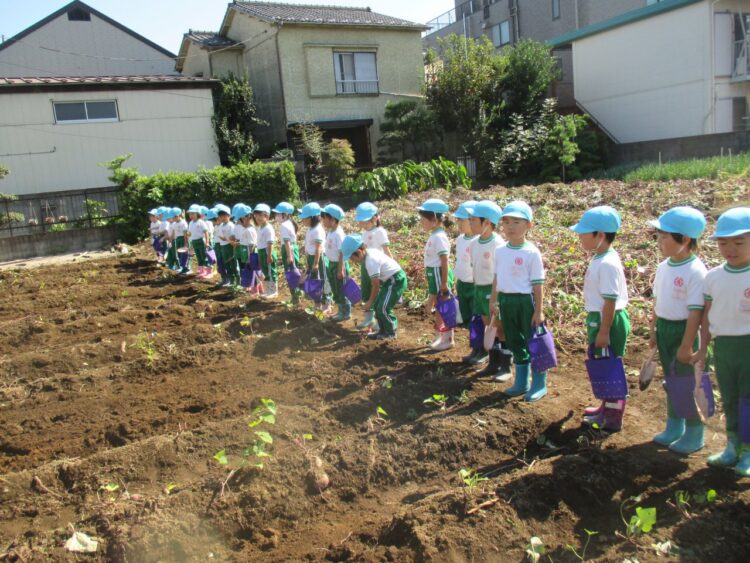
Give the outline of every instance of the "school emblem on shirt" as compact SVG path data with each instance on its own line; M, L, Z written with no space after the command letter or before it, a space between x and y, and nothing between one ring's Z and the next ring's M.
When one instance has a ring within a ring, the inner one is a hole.
M677 287L683 287L685 282L683 278L678 276L674 280L674 285Z
M523 264L524 261L522 257L518 257L516 258L515 259L515 264L518 266L524 265Z
M490 257L490 252L485 252L483 255L484 259L489 259Z
M744 291L744 294L745 298L750 299L750 287Z

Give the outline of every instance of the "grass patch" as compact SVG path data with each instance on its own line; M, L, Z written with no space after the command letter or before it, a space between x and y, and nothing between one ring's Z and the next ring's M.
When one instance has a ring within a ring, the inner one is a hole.
M750 177L750 152L731 156L721 156L699 159L691 159L662 163L647 163L619 166L608 169L593 175L597 178L621 180L625 182L643 182L706 179L722 179L734 176Z

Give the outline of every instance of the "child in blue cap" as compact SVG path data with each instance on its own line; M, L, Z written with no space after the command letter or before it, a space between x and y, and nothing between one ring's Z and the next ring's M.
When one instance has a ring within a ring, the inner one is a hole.
M231 211L227 206L219 204L216 207L218 211L218 225L215 231L215 235L219 242L219 249L224 271L224 275L220 283L221 287L226 287L237 286L239 283L239 270L234 255L234 250L231 244L232 239L234 235L234 224L231 219Z
M274 243L276 239L275 232L269 221L271 211L269 206L265 203L261 203L256 205L253 211L253 217L258 229L258 240L257 245L259 260L264 278L264 293L260 296L266 299L275 299L278 295L276 263L277 256L274 250Z
M492 312L497 318L501 318L507 344L514 357L515 367L515 381L511 387L502 392L509 397L524 395L524 400L530 402L539 400L547 394L547 371L530 373L530 356L527 343L532 335L532 330L544 322L543 305L545 274L541 252L534 244L525 239L533 224L533 212L527 203L522 201L512 201L502 211L501 224L507 244L495 249L495 273L492 291ZM528 379L531 374L531 385Z
M342 208L334 204L328 204L321 211L321 217L323 224L327 231L325 247L325 254L328 264L326 270L326 280L330 285L333 301L337 304L338 312L330 319L335 322L340 322L351 319L351 304L344 294L343 289L344 280L349 276L348 262L341 257L341 245L346 235L339 223L344 219L345 214Z
M368 338L383 340L395 338L399 321L392 310L400 299L407 287L407 279L405 273L397 262L383 251L375 249L368 249L361 235L348 235L341 244L342 259L362 264L367 271L368 276L372 283L372 291L364 306L366 311L374 310L379 328L378 333L369 333Z
M617 358L624 356L627 340L631 326L627 310L628 298L627 285L622 264L618 253L611 248L621 225L621 220L618 212L610 206L599 206L585 211L579 223L569 228L578 234L580 243L584 250L594 255L587 269L584 282L584 307L588 314L586 319L588 343L594 348L594 356L600 356L607 353L608 347ZM598 425L602 429L612 432L621 430L625 407L625 400L615 399L605 399L600 406L586 408L584 422Z
M248 267L248 263L251 255L255 253L258 239L256 227L252 224L253 218L253 208L245 204L239 204L234 211L234 218L236 222L233 232L233 237L231 243L234 248L234 255L240 271ZM256 294L262 291L262 284L257 284L246 288L247 293Z
M190 246L195 254L196 259L198 263L198 278L204 278L207 274L206 270L207 266L206 250L208 229L206 222L202 218L202 211L201 206L197 204L193 204L188 209L188 215L190 222L188 226L189 242Z
M281 245L281 255L283 268L285 273L299 267L300 260L299 249L297 242L297 227L293 219L295 208L291 203L285 202L280 202L272 211L274 214L274 220L279 223L279 230ZM299 301L300 289L290 287L291 302L296 305Z
M707 464L718 467L732 467L739 476L750 476L750 363L749 359L750 341L750 207L737 207L727 211L718 218L715 234L711 238L717 240L720 253L725 260L723 264L709 271L705 280L705 306L701 336L701 349L694 361L705 363L709 340L714 339L714 358L725 418L727 437L727 448L721 453L709 456Z
M701 212L690 207L675 207L662 214L657 220L649 221L649 225L657 229L659 250L666 259L657 267L653 288L654 312L652 316L650 346L657 348L664 373L676 376L694 378L693 356L698 344L698 333L702 319L704 306L703 290L707 269L703 263L696 255L697 243L706 226L706 220ZM654 437L654 441L678 453L689 454L702 448L704 444L704 426L699 416L687 419L679 417L676 413L671 398L667 395L667 428Z
M321 209L318 203L312 202L304 205L300 212L300 219L307 230L305 234L304 247L306 256L307 268L306 276L310 279L325 279L327 261L324 249L326 238L326 233L321 221ZM323 297L318 305L325 314L330 313L330 284L325 288Z
M182 209L178 208L174 208L173 212L175 216L172 226L171 238L174 242L175 249L178 253L182 249L186 251L188 250L188 242L187 238L188 230L188 222L184 219ZM184 267L180 268L178 263L174 269L179 271L180 275L186 275L190 272L189 265L189 261Z
M163 208L155 208L149 211L149 232L151 236L153 249L154 249L157 261L160 264L163 260L163 247L161 238L162 236L162 225L160 217L163 212Z
M459 309L463 326L468 326L474 313L472 305L474 289L474 282L471 255L471 250L478 237L472 233L469 211L478 201L470 200L461 203L453 214L458 226L459 234L455 241L456 257L454 275L456 282L456 296L459 302ZM471 354L463 359L466 361L475 354L473 349Z
M381 225L378 208L370 202L363 202L356 207L355 214L355 219L362 231L363 241L367 248L382 251L388 256L392 257L389 238L387 232ZM358 329L378 332L375 323L375 312L371 310L366 310L364 318L356 327ZM371 284L363 261L361 267L361 283L362 299L367 302L371 295Z
M428 295L427 308L431 312L437 304L437 299L447 299L453 286L453 272L449 262L451 246L450 241L444 228L444 216L449 212L449 207L443 200L431 198L427 200L417 208L423 230L430 234L424 249L424 261L425 273L428 285ZM443 351L452 348L454 344L454 329L445 327L440 314L435 310L433 314L435 319L435 340L430 344L430 348L435 351Z
M216 208L206 208L205 213L203 214L207 227L207 258L208 268L204 279L212 279L215 273L214 266L218 266L218 255L216 250L217 246L214 236L218 215Z

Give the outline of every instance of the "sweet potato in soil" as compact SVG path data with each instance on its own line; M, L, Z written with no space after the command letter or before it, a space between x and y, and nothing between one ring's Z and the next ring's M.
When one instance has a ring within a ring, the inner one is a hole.
M432 325L422 310L400 309L400 337L384 344L364 340L350 328L322 322L304 311L215 290L211 283L173 277L154 264L147 245L130 254L86 263L0 273L0 561L75 560L62 546L73 528L100 540L98 552L86 559L106 561L324 561L520 561L531 536L540 536L554 561L575 561L565 544L581 549L587 530L596 530L585 556L604 561L662 559L652 545L669 540L687 560L746 561L750 522L748 481L705 465L707 453L724 447L721 415L710 420L705 451L681 458L649 441L664 426L664 395L659 382L640 393L635 373L648 349L645 337L633 336L627 360L631 392L622 433L607 437L580 425L582 410L592 399L583 367L583 341L561 339L560 366L550 374L550 395L534 405L501 396L502 385L479 379L460 360L467 347L467 333L458 331L456 348L438 356L427 351ZM241 468L218 494L229 471L212 458L220 449L235 457L255 439L247 424L260 398L272 398L278 406L276 425L263 427L275 437L263 470ZM650 533L626 540L619 510L621 501L641 494L640 506L657 508L657 524ZM718 493L716 502L676 507L675 492L704 493L712 488ZM310 485L311 456L319 456L331 485L322 493ZM488 478L469 491L458 478L459 468L476 469ZM422 404L432 393L448 396L446 410ZM495 497L499 501L470 516L469 509ZM101 487L118 484L114 493Z

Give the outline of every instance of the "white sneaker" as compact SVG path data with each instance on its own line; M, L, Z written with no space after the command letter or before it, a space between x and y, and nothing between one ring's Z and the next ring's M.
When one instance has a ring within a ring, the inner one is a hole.
M442 333L436 330L435 335L435 339L430 343L429 347L434 350L437 347L441 344L442 340Z
M453 347L454 343L454 332L451 328L451 330L441 333L440 338L437 342L437 346L431 346L432 350L437 351L444 351L449 349Z

